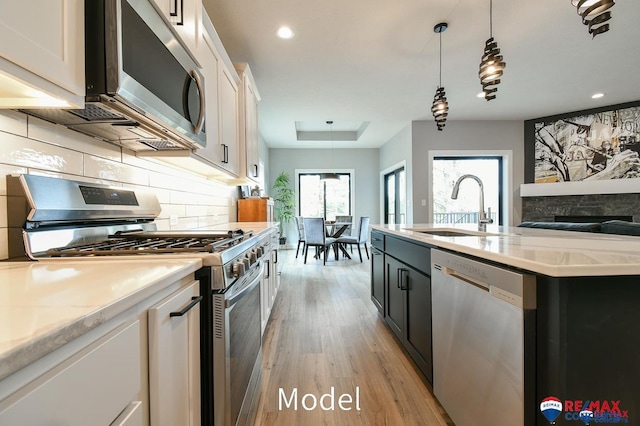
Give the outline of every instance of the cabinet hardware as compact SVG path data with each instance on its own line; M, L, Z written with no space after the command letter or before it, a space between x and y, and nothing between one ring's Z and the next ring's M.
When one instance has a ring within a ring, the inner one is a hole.
M254 175L254 177L258 177L258 166L257 164L253 164L254 170L255 170Z
M403 268L399 268L398 270L399 276L398 283L398 287L402 290L408 290L408 270ZM406 280L406 285L404 285L405 283Z
M170 313L170 317L174 317L183 316L192 308L201 301L203 300L203 296L198 296L196 297L191 297L192 301L185 307L180 311L176 312L172 312Z
M228 147L226 144L222 144L223 152L223 159L220 161L223 163L228 163Z
M184 14L183 7L183 0L180 0L180 4L179 9L180 9L180 13L178 13L178 0L173 0L172 5L173 7L169 14L170 14L171 17L176 17L180 16L179 20L175 22L173 22L177 25L183 25L183 18Z
M270 268L269 266L270 260L265 260L265 268L267 272L267 274L265 278L270 278L271 274L270 273Z
M275 259L274 263L277 264L278 262L278 250L276 249L274 250L275 254Z

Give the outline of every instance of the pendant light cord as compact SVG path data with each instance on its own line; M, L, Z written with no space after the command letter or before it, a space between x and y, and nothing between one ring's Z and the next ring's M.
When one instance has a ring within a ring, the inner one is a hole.
M492 26L492 0L490 0L490 37L493 37Z
M440 57L439 55L440 63L439 82L439 87L442 87L441 81L442 73L442 32L439 33L440 39L439 39Z

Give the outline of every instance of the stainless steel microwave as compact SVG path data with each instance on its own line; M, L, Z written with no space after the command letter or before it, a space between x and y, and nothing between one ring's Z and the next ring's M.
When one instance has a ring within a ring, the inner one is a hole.
M27 113L66 126L71 129L138 151L175 150L191 150L204 147L206 143L204 120L205 115L204 78L196 62L149 0L85 0L85 45L86 101L84 109L54 109L22 110Z

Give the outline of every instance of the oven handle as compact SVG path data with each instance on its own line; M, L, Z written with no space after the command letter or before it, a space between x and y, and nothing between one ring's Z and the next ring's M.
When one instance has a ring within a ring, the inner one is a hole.
M253 281L239 292L240 293L235 294L232 298L225 300L225 308L229 308L235 304L248 294L250 291L260 284L263 272L264 272L264 265L261 261L260 264L259 271Z

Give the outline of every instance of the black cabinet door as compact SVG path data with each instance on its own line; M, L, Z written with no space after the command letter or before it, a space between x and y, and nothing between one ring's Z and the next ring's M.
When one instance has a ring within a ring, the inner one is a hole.
M385 294L386 298L385 302L386 310L385 320L394 334L402 341L403 340L405 319L405 304L406 292L400 286L400 271L405 265L390 256L384 256L385 260Z
M408 266L404 266L400 271L399 276L401 280L401 288L405 288L406 295L404 339L404 346L429 382L432 383L432 332L431 309L431 278Z
M371 299L377 308L380 314L384 317L385 315L385 309L384 284L385 274L384 253L374 247L372 247L371 268Z

